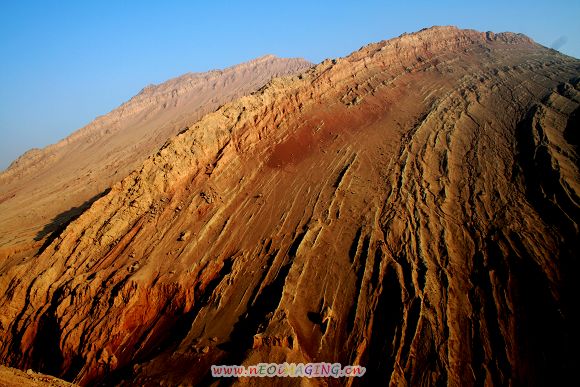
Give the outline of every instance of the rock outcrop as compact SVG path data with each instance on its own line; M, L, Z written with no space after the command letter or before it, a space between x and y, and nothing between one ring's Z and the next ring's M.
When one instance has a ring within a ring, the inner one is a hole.
M436 27L364 47L344 59L328 60L299 75L274 79L257 93L234 101L190 124L137 169L105 193L31 257L4 262L0 279L0 361L24 369L31 368L83 384L102 382L194 384L211 382L211 364L256 364L262 362L336 362L366 366L364 380L310 380L314 383L344 384L371 381L395 385L544 385L567 381L578 359L573 277L577 271L579 209L578 118L580 102L580 61L541 46L521 34L495 34L445 27Z

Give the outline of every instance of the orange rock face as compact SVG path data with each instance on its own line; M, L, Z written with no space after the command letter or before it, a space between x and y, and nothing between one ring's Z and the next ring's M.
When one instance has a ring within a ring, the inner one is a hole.
M311 380L314 384L373 382L397 385L543 385L568 379L578 358L573 276L578 265L579 178L578 143L580 92L580 61L542 47L519 34L497 34L437 27L364 47L344 59L327 61L299 75L275 79L260 91L227 104L188 126L47 241L33 257L4 259L0 280L0 362L37 370L80 383L212 383L211 364L256 364L262 362L322 362L363 365L368 371L362 380Z

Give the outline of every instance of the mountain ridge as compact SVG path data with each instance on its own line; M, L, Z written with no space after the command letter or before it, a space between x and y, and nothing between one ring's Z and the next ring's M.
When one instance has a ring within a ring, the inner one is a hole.
M207 80L222 75L237 71L241 71L249 69L256 65L264 64L269 61L283 59L271 54L267 54L260 57L245 62L222 69L215 69L204 72L189 72L170 79L159 84L149 84L142 89L134 96L110 112L96 117L88 124L55 143L42 148L33 148L27 151L11 163L4 171L0 172L0 180L5 173L10 173L10 170L23 163L27 163L28 153L31 155L41 152L47 152L61 147L90 134L90 130L105 125L109 115L123 112L133 103L143 102L142 99L168 87L178 86L177 92L187 91L187 86L184 81ZM291 61L300 61L307 63L303 58L292 58Z

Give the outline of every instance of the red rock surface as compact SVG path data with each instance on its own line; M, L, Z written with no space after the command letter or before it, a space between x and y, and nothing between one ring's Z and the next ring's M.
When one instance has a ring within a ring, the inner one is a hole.
M579 211L578 117L580 101L580 61L543 47L517 33L492 34L443 26L366 46L346 58L324 62L300 75L275 79L257 93L227 104L187 127L50 240L33 258L5 260L0 278L0 361L14 366L39 370L81 383L186 384L211 383L210 364L256 364L260 362L337 362L366 366L365 380L310 380L314 384L376 383L398 385L540 385L564 383L573 373L578 356L574 297ZM288 383L274 378L267 383Z

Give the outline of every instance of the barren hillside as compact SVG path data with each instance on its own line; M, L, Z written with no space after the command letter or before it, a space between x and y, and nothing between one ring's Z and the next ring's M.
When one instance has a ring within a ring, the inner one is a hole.
M229 103L182 131L51 239L34 257L4 262L0 282L0 362L52 374L78 383L193 384L214 382L209 373L211 364L256 364L262 362L336 362L366 366L364 379L311 379L311 384L412 385L556 385L571 376L578 359L573 277L578 267L579 182L578 143L580 92L580 61L539 45L522 35L436 27L364 47L344 59L326 61L300 75L275 79L257 93ZM267 383L299 384L301 380L269 379ZM244 379L257 386L263 379Z
M0 257L21 250L28 250L31 240L40 241L75 217L112 184L120 180L136 168L170 138L207 113L214 111L221 105L257 90L274 77L298 73L312 66L302 59L285 59L269 55L223 70L216 70L204 73L190 73L158 85L151 85L143 89L139 94L110 113L100 117L56 144L27 152L0 175Z

